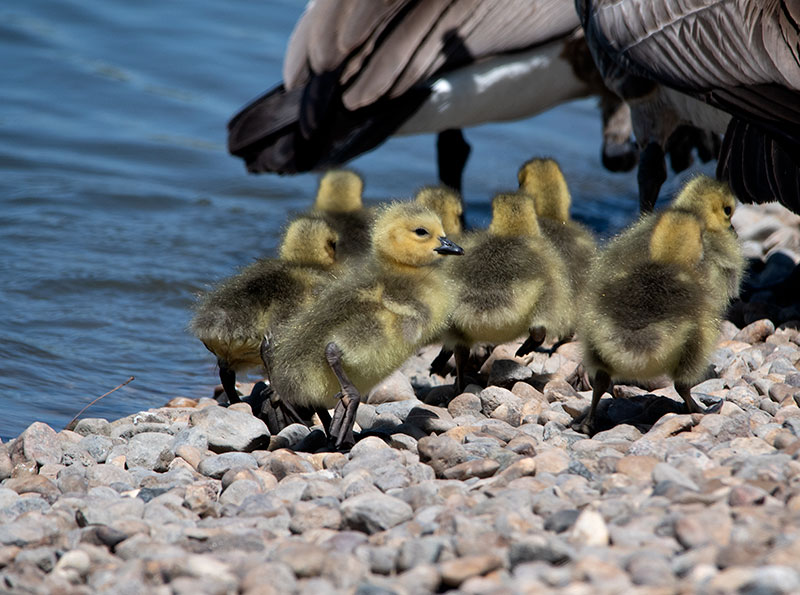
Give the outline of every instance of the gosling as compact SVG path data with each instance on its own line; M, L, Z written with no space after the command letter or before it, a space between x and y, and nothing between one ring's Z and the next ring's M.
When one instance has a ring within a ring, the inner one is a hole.
M523 164L518 173L520 190L528 194L533 198L542 235L550 240L566 264L573 300L577 297L584 286L588 275L589 264L596 254L597 248L596 240L590 230L570 217L571 198L565 178L557 162L548 158L534 158Z
M571 312L568 302L569 288L565 265L550 241L541 234L533 203L525 193L498 194L492 201L493 218L487 230L464 234L463 243L466 254L463 258L447 262L446 271L456 287L456 300L449 327L444 335L444 346L454 352L456 363L456 387L459 392L466 387L464 371L471 346L478 342L503 343L527 334L526 349L516 352L519 356L539 346L548 332L557 335L569 327Z
M328 170L321 178L312 211L321 214L338 235L337 256L341 261L364 256L370 251L370 228L372 224L372 213L363 206L363 179L352 170Z
M217 358L221 383L230 403L240 402L236 386L236 373L264 367L260 350L264 335L297 310L323 285L331 279L331 273L337 269L336 251L338 235L321 217L301 216L288 226L280 248L278 259L259 259L199 297L189 329Z
M461 196L455 191L444 185L426 186L418 191L415 196L415 201L434 211L440 217L446 236L452 239L458 239L463 231L463 208Z
M589 413L578 428L590 434L594 433L597 404L614 379L641 381L665 374L672 379L689 412L703 412L690 393L690 388L703 377L719 332L719 326L730 299L737 294L745 262L730 220L735 208L733 196L724 184L706 177L698 177L688 183L666 212L646 216L612 241L595 261L583 300L578 330L584 353L584 365L592 377L593 394Z
M445 326L452 302L452 292L439 264L444 255L460 255L464 250L446 238L440 219L430 210L414 202L385 206L377 219L372 232L372 251L361 267L349 269L347 273L329 285L309 306L290 319L276 336L271 355L272 382L277 399L271 397L272 406L288 405L316 410L320 415L331 443L337 449L347 448L354 443L353 426L360 396L397 368L418 348L437 336ZM334 408L333 418L326 422L328 408Z

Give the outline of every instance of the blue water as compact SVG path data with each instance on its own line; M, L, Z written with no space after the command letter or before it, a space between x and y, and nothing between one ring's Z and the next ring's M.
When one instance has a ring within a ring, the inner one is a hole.
M285 44L304 4L298 0L263 2L72 0L37 0L0 6L0 309L0 396L2 400L0 435L5 441L38 419L60 430L85 404L132 376L137 379L92 407L86 415L114 418L164 403L174 396L207 397L217 380L213 357L185 331L194 294L238 267L271 252L287 213L309 206L317 176L280 177L247 175L240 161L226 154L226 122L238 108L278 81ZM481 126L465 133L474 148L464 179L470 224L485 223L491 194L514 186L517 166L532 155L552 155L559 159L572 187L575 216L605 234L627 224L636 214L635 174L609 174L600 165L600 119L592 99L570 103L526 122ZM433 136L394 139L352 164L365 177L367 198L406 197L418 186L436 181Z

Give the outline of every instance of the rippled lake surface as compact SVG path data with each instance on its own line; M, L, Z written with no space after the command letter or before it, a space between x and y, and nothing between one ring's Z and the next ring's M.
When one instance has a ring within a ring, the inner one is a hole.
M14 437L33 421L44 421L59 430L87 403L134 375L136 380L93 406L86 415L114 418L163 403L175 396L208 397L217 381L214 358L186 330L194 295L255 258L271 253L287 214L308 206L316 188L317 175L285 177L247 175L241 162L226 153L226 121L246 102L280 80L282 55L293 26L304 7L301 1L261 2L74 0L5 3L0 9L0 303L0 397L0 438ZM518 165L533 155L553 155L561 162L571 186L575 216L604 235L619 229L636 215L636 174L609 174L600 165L600 119L594 101L582 99L521 123L485 125L465 132L474 149L464 178L469 224L486 224L491 193L514 187ZM409 196L417 186L436 181L433 135L395 139L351 164L365 177L368 200ZM673 191L677 180L671 179L664 192Z

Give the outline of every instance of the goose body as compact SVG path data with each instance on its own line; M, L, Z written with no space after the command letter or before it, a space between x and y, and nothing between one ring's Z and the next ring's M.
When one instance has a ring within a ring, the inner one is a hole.
M800 5L794 0L668 0L656 3L645 0L575 0L587 41L607 85L630 104L636 140L645 151L640 162L640 198L643 208L651 209L666 174L663 162L663 147L668 134L684 121L725 133L717 169L717 177L729 183L736 196L744 202L763 202L777 200L795 212L800 212L800 35Z
M239 400L235 387L235 373L263 368L260 349L264 334L288 318L311 298L312 294L331 280L331 274L336 268L335 248L337 237L335 232L322 218L300 217L289 225L280 249L280 257L276 259L260 259L244 268L238 273L222 281L214 288L198 298L189 329L217 357L222 385L231 403Z
M329 409L338 407L344 397L347 408L357 408L358 394L363 394L398 367L420 346L430 341L442 330L451 309L452 292L438 264L443 254L459 254L461 250L445 238L441 223L433 211L411 202L388 206L377 218L373 232L373 250L360 267L351 269L331 284L305 308L287 322L276 336L272 364L274 389L281 400L294 406ZM330 345L338 355L336 360L355 395L346 390L330 358ZM351 439L352 416L346 428L333 435L339 447Z
M596 259L581 304L578 331L584 351L584 364L593 378L593 402L583 428L592 432L595 411L600 398L614 379L645 380L664 374L671 376L690 413L701 411L688 390L703 376L718 335L720 321L731 298L737 293L744 262L735 233L730 226L730 218L736 204L725 184L703 177L690 181L666 211L646 216L611 241Z
M459 129L481 123L528 117L576 97L600 94L605 105L606 145L616 158L607 162L615 167L632 167L626 152L630 131L627 107L605 88L591 60L571 0L503 0L491 3L474 0L398 0L376 3L371 0L319 0L308 5L292 34L285 57L282 83L243 108L229 123L228 147L232 154L243 158L250 172L295 173L337 166L376 147L393 134L439 133L439 172L442 182L460 191L462 170L470 150Z

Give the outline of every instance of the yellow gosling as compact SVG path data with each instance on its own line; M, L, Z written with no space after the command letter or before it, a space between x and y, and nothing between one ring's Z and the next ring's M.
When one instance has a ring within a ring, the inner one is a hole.
M369 234L372 223L372 214L363 206L363 180L357 173L347 170L331 170L322 175L313 207L314 212L321 213L339 236L338 257L342 260L363 256L369 252L370 240Z
M434 211L441 219L447 237L454 239L458 238L462 233L463 208L462 199L459 193L444 185L427 186L420 189L415 196L415 201Z
M576 304L579 296L585 285L590 263L597 251L596 241L591 231L569 217L571 199L566 181L557 162L548 158L537 158L527 161L519 170L518 177L521 190L533 198L542 234L550 240L563 259L567 267L572 294L569 300L571 304ZM574 330L571 323L568 335Z
M456 384L459 391L464 389L465 381L463 372L470 347L479 342L503 343L528 334L528 339L517 354L527 353L542 343L546 333L556 335L565 331L570 322L570 308L567 302L569 287L564 263L550 243L540 232L538 220L531 199L523 193L498 194L492 201L493 217L488 230L468 233L463 238L465 257L447 262L446 269L456 288L456 299L449 327L444 336L445 346L454 350L456 357Z
M578 332L584 351L584 363L593 380L592 405L580 428L588 433L595 432L595 414L600 399L615 379L642 381L665 374L671 377L689 412L703 411L690 394L690 388L703 377L718 335L720 322L731 297L737 292L744 265L742 254L730 221L735 206L727 186L701 177L689 183L666 211L646 216L611 241L595 260L581 305Z
M337 234L321 217L303 216L293 221L288 227L279 250L280 259L260 259L243 269L237 274L222 281L214 288L198 298L189 329L217 358L221 383L230 402L234 403L240 401L235 385L237 372L263 368L260 349L264 335L300 308L311 296L313 292L329 281L336 266Z
M319 411L335 407L333 419L326 428L329 438L338 449L353 444L352 429L360 396L397 368L419 347L429 342L441 332L451 311L452 291L439 265L445 254L462 254L462 249L446 239L442 225L436 214L419 204L411 202L386 206L378 215L372 234L372 249L367 259L328 286L309 306L290 319L277 335L272 354L273 384L279 404L313 408Z

